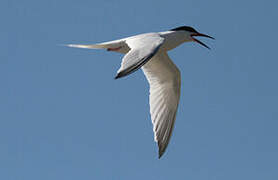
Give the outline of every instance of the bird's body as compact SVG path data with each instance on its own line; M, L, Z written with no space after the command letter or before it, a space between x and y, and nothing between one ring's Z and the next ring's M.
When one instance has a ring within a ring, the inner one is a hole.
M102 43L98 44L87 45L75 44L70 44L66 46L79 48L94 49L106 49L109 51L113 51L125 54L129 52L130 48L130 47L124 42L128 40L138 39L138 40L146 37L150 37L156 35L158 35L165 40L164 44L159 48L164 51L168 51L175 48L176 47L186 41L186 38L183 36L183 32L175 31L163 31L165 32L150 33L146 33L133 36L117 40Z
M159 158L164 153L168 145L172 132L176 116L180 95L181 75L178 69L169 57L167 53L170 50L187 41L195 41L208 48L205 44L192 37L195 36L203 36L211 38L210 36L198 33L195 29L187 26L183 26L171 30L162 32L141 34L113 41L97 44L87 45L70 44L66 46L73 47L95 49L106 49L109 51L113 51L125 54L122 61L121 66L115 78L116 79L126 76L139 69L142 68L143 71L150 85L150 96L149 100L150 104L150 112L153 125L154 137L155 141L158 143L159 149Z

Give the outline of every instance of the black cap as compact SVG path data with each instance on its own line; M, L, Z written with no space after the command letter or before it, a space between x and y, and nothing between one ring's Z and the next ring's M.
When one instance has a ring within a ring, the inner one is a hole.
M172 31L187 31L191 32L198 33L195 29L189 26L183 26L179 27L176 28L170 30Z

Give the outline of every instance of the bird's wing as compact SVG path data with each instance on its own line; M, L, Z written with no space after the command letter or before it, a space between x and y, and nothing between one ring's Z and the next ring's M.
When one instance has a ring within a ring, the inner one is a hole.
M159 158L162 156L166 149L170 139L174 125L177 110L179 102L181 81L180 72L178 69L168 56L167 52L161 51L154 56L152 60L142 67L144 73L150 85L150 96L149 100L150 106L150 112L153 125L154 137L155 141L158 143L159 151Z
M119 78L123 77L139 69L140 68L152 58L158 51L160 47L163 43L165 39L158 34L156 33L147 33L149 34L144 34L127 38L125 41L128 46L129 46L130 50L123 58L122 61L121 66L117 73L116 79Z

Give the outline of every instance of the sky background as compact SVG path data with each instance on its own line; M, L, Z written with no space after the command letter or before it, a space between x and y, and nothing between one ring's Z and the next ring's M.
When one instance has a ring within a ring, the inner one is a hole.
M0 85L0 180L108 180L177 179L200 180L263 180L278 180L278 83L277 60L278 24L277 1L240 0L228 1L207 1L197 0L175 1L125 0L121 1L87 0L82 1L66 0L1 0L0 5ZM142 33L168 30L183 25L189 25L201 32L216 37L215 41L203 38L199 38L213 49L209 50L195 43L186 43L168 53L181 71L182 81L180 105L172 138L167 150L162 158L158 159L157 146L153 140L152 126L149 113L148 94L148 84L141 70L123 79L113 80L123 55L102 50L75 49L59 46L59 44L76 43L93 43L112 40Z

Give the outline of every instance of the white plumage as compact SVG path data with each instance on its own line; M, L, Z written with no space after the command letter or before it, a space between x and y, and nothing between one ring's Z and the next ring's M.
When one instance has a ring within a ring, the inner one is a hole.
M190 41L194 41L208 48L205 44L192 37L195 36L201 36L213 38L207 35L199 33L193 28L186 26L182 26L169 31L154 33L148 33L117 40L98 44L88 45L68 44L69 47L96 49L106 49L109 51L113 51L125 54L122 60L121 66L118 71L115 79L123 77L141 68L143 71L149 83L150 89L150 95L149 99L151 119L153 124L154 138L158 144L159 150L159 158L163 155L168 145L173 129L180 97L181 77L180 72L166 52L185 42Z

